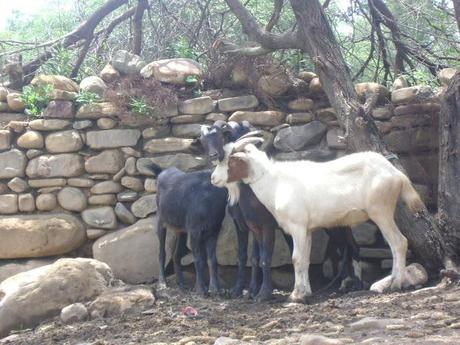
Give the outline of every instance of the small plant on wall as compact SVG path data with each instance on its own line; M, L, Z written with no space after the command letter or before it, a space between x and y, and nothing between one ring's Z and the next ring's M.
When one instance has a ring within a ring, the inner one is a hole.
M80 91L76 98L75 97L75 102L78 108L84 105L98 102L102 101L98 94L95 93L90 91Z
M144 100L139 98L131 97L130 99L129 108L132 112L139 115L148 116L150 115L153 109Z
M44 84L42 85L28 85L24 87L22 95L22 100L25 105L25 112L28 116L33 117L38 117L42 116L43 111L52 98L52 93L54 89L53 85L49 84Z

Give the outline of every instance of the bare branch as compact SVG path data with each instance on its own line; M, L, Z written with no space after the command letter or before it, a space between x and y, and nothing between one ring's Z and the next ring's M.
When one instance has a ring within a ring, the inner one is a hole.
M270 32L277 23L279 20L284 3L284 0L275 0L273 13L268 23L265 28L266 32Z
M138 0L138 4L135 11L134 15L133 24L133 47L132 52L140 56L142 48L142 21L145 10L147 9L149 5L147 0Z

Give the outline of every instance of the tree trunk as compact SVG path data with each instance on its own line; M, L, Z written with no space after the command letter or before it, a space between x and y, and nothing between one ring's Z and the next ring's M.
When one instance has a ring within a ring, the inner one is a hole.
M439 174L438 197L438 216L441 228L449 245L452 247L452 251L458 255L460 252L460 73L457 73L452 79L447 89L442 98L440 121Z
M303 50L308 53L315 63L316 71L320 78L322 86L337 114L338 121L345 131L345 139L349 147L355 151L363 151L372 150L386 155L390 154L380 136L373 120L370 116L370 108L360 105L349 73L339 47L318 0L289 0L294 11L298 24L297 38L303 46ZM410 246L417 257L431 273L438 273L445 263L447 252L442 234L433 218L425 208L415 216L407 208L400 205L397 209L396 219L404 235L408 238ZM391 162L399 169L404 171L399 161L396 159Z
M138 4L135 11L134 15L133 26L133 46L132 53L140 56L142 49L142 37L143 39L142 24L143 16L145 11L148 7L148 0L138 0Z

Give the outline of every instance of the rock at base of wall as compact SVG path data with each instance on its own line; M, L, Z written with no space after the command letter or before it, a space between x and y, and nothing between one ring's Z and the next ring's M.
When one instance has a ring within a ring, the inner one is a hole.
M84 302L99 295L107 289L113 279L112 273L109 267L104 263L91 259L77 258L79 259L61 259L52 264L21 273L7 279L0 284L0 332L0 337L6 336L11 330L34 326L54 315L58 315L63 307L76 302Z
M57 260L55 258L44 258L40 259L22 259L0 260L0 283L6 279L17 274L50 264Z
M156 217L149 217L149 218L141 220L126 228L108 234L98 239L93 245L93 250L94 258L108 264L112 269L116 278L120 279L128 283L135 284L152 282L159 275L159 255L158 250L159 246L156 234ZM175 241L169 230L166 241L166 264L169 262Z
M23 258L27 258L60 255L67 253L79 247L84 241L86 237L85 228L81 222L74 216L66 214L59 213L53 214L6 216L0 218L0 251L0 259Z

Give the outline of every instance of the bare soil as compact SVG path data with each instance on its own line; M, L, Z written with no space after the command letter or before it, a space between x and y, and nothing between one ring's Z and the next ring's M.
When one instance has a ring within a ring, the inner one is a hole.
M154 308L138 315L128 315L117 318L93 320L69 325L64 325L56 318L35 328L18 332L0 341L0 344L25 344L29 345L62 344L99 345L158 344L214 344L215 339L221 336L226 336L253 344L300 344L300 336L307 334L319 334L334 339L340 339L345 344L447 344L451 345L460 344L460 286L453 284L446 286L438 286L415 291L377 295L367 291L351 293L340 296L314 297L309 304L288 304L286 292L277 292L273 301L259 304L247 299L204 298L172 288L156 292L157 300ZM358 330L349 324L366 317L374 317L380 319L394 319L382 327L374 326ZM181 309L189 306L199 311L197 316L184 315Z

